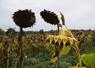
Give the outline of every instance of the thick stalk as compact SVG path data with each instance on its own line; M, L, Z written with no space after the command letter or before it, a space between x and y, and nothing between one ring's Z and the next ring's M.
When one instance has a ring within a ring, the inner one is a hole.
M78 64L80 68L81 66L81 59L79 58L81 58L80 54L80 50L78 46L77 45L76 43L75 46L77 51L76 52L78 59L79 64Z
M57 57L58 59L55 65L55 68L60 68L59 63L59 57Z
M59 47L58 45L55 45L55 50L57 57L57 62L55 64L55 68L60 68L59 57L59 50L60 52Z
M59 35L59 27L57 23L57 29Z
M23 31L21 27L20 30L18 42L19 45L18 48L19 53L18 51L18 57L17 68L23 68L23 58L24 60L23 55L24 57L23 52L22 39L22 35Z
M79 48L75 42L75 46L72 45L71 47L74 48L77 58L78 62L78 66L81 67L81 58L80 60L81 56L80 58L80 52Z
M79 64L78 63L79 67L81 67L81 61L80 57L81 59L80 54L80 50L78 46L77 45L78 41L77 40L72 33L67 27L68 26L64 25L71 35L71 37L76 39L77 43L75 43L75 46L71 46L75 49L78 60Z

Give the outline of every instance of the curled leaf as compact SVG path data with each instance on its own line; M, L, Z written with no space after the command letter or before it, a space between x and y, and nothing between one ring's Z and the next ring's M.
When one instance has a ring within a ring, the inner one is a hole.
M64 26L65 24L65 20L64 15L60 12L62 23Z

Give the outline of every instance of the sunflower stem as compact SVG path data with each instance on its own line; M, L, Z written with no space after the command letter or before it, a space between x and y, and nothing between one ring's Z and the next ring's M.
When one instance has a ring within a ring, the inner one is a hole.
M18 45L18 49L19 53L18 51L18 57L17 68L23 68L23 58L24 60L23 56L24 56L23 52L22 39L22 35L23 31L21 27L20 30L18 41L19 47Z
M60 68L59 57L59 51L60 53L59 46L57 45L55 45L55 51L57 56L57 60L55 64L55 68Z
M76 50L78 60L79 64L78 62L79 67L81 67L81 61L80 57L81 59L80 54L80 50L78 46L77 45L76 43L75 46L76 48L77 52Z
M75 50L77 57L79 63L78 64L80 68L82 64L81 63L81 59L79 58L81 58L80 54L80 50L78 46L77 47L78 42L78 40L76 44L75 42L75 46L72 47L75 49ZM71 30L68 29L66 25L64 25L71 35L71 37L76 39L77 40L72 33Z
M59 25L57 23L57 29L59 35Z

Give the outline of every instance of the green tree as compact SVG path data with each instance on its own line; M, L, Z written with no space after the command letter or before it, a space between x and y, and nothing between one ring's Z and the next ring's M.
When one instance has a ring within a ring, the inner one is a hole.
M2 29L0 29L0 35L5 35L5 31Z
M9 35L15 32L16 32L14 28L9 28L8 30L7 28L6 34Z

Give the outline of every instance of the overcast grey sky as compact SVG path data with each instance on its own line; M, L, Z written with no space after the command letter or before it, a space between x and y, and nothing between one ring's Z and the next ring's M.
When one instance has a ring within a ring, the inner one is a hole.
M40 14L40 10L41 11L45 9L50 10L56 12L59 16L60 18L59 12L61 11L64 15L66 20L66 24L69 28L74 29L95 29L95 0L0 0L0 28L7 29L11 27L16 29L17 31L18 29L18 28L14 23L12 19L12 14L19 9L32 9L32 11L36 13L36 19L37 17L36 21L37 20L35 25L33 26L35 27L28 28L25 30L37 30L42 29L47 30L56 29L56 26L51 26L53 25L48 24L45 22L43 20L40 16L39 12Z

